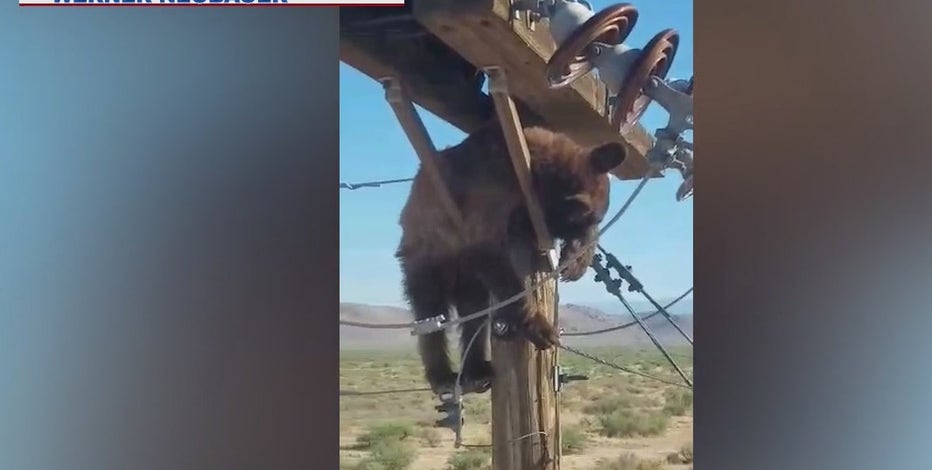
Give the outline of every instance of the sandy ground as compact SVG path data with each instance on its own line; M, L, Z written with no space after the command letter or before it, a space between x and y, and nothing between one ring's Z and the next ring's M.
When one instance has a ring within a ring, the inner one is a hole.
M649 437L606 437L602 435L597 415L586 407L605 398L620 397L624 399L624 408L647 412L659 412L666 402L665 394L672 387L625 374L617 374L585 362L572 362L568 365L577 371L590 374L592 380L569 385L563 394L561 414L563 429L571 428L584 432L588 442L580 454L563 454L561 467L566 470L592 470L603 468L605 460L616 460L623 454L632 453L640 460L663 462L663 469L682 470L690 469L690 464L666 464L667 456L691 445L693 428L690 405L684 416L672 413L662 433ZM356 438L380 422L407 422L414 434L406 438L416 452L416 458L406 470L448 470L450 456L468 449L454 449L454 433L449 429L432 428L432 423L441 416L433 409L436 399L426 392L341 398L340 442L341 468L348 470L370 454L368 450L360 448ZM350 390L392 389L424 386L418 360L410 355L402 358L371 354L341 359L341 389ZM468 396L466 400L466 422L463 439L465 445L488 445L491 441L488 394ZM665 368L656 365L656 357L636 356L628 366L660 374ZM627 353L619 352L617 357L632 357ZM484 467L474 467L469 470L482 470Z
M629 452L644 460L664 461L667 455L692 442L692 417L677 417L672 419L669 427L662 436L615 439L593 435L583 454L562 456L562 468L566 470L593 470L599 468L599 461L616 459L622 454ZM417 457L409 470L445 470L450 457L458 451L454 446L454 435L452 431L440 430L441 440L434 448L428 445L419 446ZM355 446L355 438L365 430L361 426L344 429L340 437L341 457L347 463L359 461L368 454L363 450L347 450ZM465 428L464 437L464 444L489 444L488 428L473 426ZM687 464L677 465L665 463L663 468L671 470L685 470L691 466ZM564 415L563 419L572 418Z

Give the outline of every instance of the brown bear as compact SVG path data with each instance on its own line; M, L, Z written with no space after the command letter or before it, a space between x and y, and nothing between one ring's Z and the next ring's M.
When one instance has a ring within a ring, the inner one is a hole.
M400 217L402 236L396 255L402 268L404 293L416 319L420 320L448 313L453 306L460 317L488 308L492 299L503 300L522 292L526 286L513 267L511 255L516 246L534 250L536 240L500 125L494 121L470 135L458 145L437 152L435 160L441 175L465 222L462 232L437 201L436 189L420 167ZM561 274L563 281L575 281L581 278L592 261L595 249L599 226L608 208L609 194L609 172L624 161L627 152L621 143L610 143L589 148L582 147L566 136L540 127L526 127L524 131L530 156L533 189L539 200L551 235L562 241L560 263L581 254L581 258L570 264ZM486 359L487 334L479 334L471 348L466 352L467 344L487 320L485 316L461 325L462 390L483 391L488 388L492 375L491 363ZM558 342L557 333L546 318L533 310L525 298L498 310L496 316L536 345L538 349L547 349ZM452 391L456 378L449 357L445 332L418 336L419 349L428 382L436 394Z

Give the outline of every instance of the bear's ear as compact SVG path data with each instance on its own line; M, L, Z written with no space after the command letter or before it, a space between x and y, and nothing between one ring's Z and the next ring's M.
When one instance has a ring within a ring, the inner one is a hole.
M619 165L626 159L627 153L626 147L622 144L617 142L610 142L592 149L589 155L590 163L597 172L606 173L610 171Z

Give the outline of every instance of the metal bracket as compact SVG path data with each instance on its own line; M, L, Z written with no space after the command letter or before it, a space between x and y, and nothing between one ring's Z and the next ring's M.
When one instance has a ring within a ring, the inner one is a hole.
M588 380L588 376L579 374L567 374L563 372L563 367L559 366L555 366L554 375L554 390L559 393L563 390L564 386L570 382Z
M526 28L530 31L535 31L535 23L540 21L542 15L539 13L542 3L538 0L512 0L510 11L511 20L515 23L523 23Z
M436 149L414 105L404 92L400 80L394 77L384 77L379 80L383 85L385 92L385 99L391 106L397 118L421 163L421 167L432 184L436 191L438 201L451 218L458 230L463 233L465 225L462 215L448 190L435 161Z
M512 14L515 19L520 19L522 14L528 17L528 21L539 22L540 20L549 16L549 7L555 3L555 0L512 0L511 7Z
M459 448L462 444L462 429L465 423L465 418L462 403L462 395L456 391L449 393L440 394L441 404L434 408L439 412L445 414L443 417L435 422L435 427L441 427L451 429L455 434L454 448Z
M650 164L658 171L669 168L676 168L680 173L684 180L676 192L676 201L681 201L693 195L693 144L682 137L682 133L693 128L694 124L693 113L692 80L665 81L655 76L651 78L643 91L668 112L669 117L667 126L656 130L654 135L656 139L654 145L648 153Z
M685 92L689 86L689 80L683 80L667 81L653 75L644 89L644 93L666 110L669 115L668 130L675 135L680 135L683 131L693 129L693 97Z

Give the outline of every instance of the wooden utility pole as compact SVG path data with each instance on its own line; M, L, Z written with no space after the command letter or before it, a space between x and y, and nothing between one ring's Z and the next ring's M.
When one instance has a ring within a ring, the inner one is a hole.
M556 348L546 351L539 351L528 341L501 340L492 335L492 360L496 373L491 387L492 413L492 437L493 443L492 470L560 470L560 440L555 387ZM521 268L528 286L545 279L550 262L546 257L529 254L514 258L524 258ZM555 280L549 280L531 296L539 311L548 312L551 322L556 309Z
M541 352L528 341L502 341L492 334L492 360L495 373L492 385L492 470L559 470L560 441L555 382L557 348ZM550 322L554 322L557 306L555 279L547 279L556 266L552 238L546 226L542 210L532 189L529 152L518 113L510 94L505 72L500 67L489 67L484 70L489 78L489 88L515 170L515 174L524 197L537 242L533 249L525 244L515 247L512 252L512 261L519 275L524 278L525 289L543 281L543 285L528 295L532 310L543 313Z

